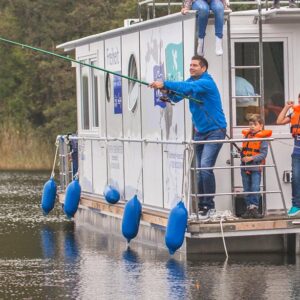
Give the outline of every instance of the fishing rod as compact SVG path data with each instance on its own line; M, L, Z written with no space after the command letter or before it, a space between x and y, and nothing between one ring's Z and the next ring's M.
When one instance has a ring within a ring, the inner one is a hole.
M149 86L149 83L146 82L138 79L134 78L115 72L90 64L68 57L70 56L65 56L49 51L39 48L31 46L14 41L7 39L4 38L0 36L0 41L24 48L25 48L39 52L59 58L64 60L73 62L82 65L102 71L125 79L139 83L143 85ZM187 95L182 94L172 90L172 94L173 93L180 97L190 100L199 104L203 104L203 101L194 98ZM170 101L162 100L166 102L172 102Z
M64 60L73 62L82 65L95 69L126 79L132 81L139 83L143 85L149 86L149 83L116 72L99 67L95 65L89 64L82 61L79 61L68 56L64 56L56 53L39 48L31 46L4 38L0 36L0 41L32 50L43 53L44 54L53 56ZM172 90L168 90L172 92L171 93L183 98L185 98L191 101L195 102L199 104L203 104L203 101L194 98L187 95L182 94ZM174 103L165 95L161 96L161 101L168 102L172 104ZM215 119L211 116L209 116L213 121L214 122L218 125ZM240 150L238 146L234 143L235 149ZM230 139L230 137L226 134L226 138ZM203 109L206 114L208 114L204 109Z

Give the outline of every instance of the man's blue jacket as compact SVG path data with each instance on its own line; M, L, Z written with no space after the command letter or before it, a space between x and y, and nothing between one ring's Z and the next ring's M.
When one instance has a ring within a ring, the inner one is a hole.
M220 95L216 84L209 73L205 72L197 79L191 77L185 81L181 82L171 81L164 81L164 89L172 91L203 101L203 105L189 99L189 106L192 116L192 120L195 127L198 132L203 133L219 129L225 129L227 125L222 106ZM169 98L174 102L180 102L183 98L172 93Z

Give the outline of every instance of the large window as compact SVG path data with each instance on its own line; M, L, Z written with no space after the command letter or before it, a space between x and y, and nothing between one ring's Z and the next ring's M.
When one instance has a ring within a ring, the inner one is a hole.
M128 109L133 112L134 112L137 104L139 92L139 86L137 82L133 80L128 80ZM138 75L136 62L135 57L133 54L130 57L129 61L128 72L128 77L132 78L137 79Z
M247 115L254 113L260 113L261 101L259 97L261 93L260 88L260 70L254 66L259 66L259 46L257 42L235 42L235 65L242 68L235 68L235 96L243 96L240 98L236 98L236 124L241 126L248 124L247 119ZM283 42L263 42L263 48L264 66L263 70L264 78L264 115L266 124L269 125L275 124L278 115L284 105L285 98L284 91L284 69ZM252 65L252 69L248 67Z
M82 66L81 69L81 96L82 110L81 114L82 118L82 129L87 130L90 128L89 119L90 121L89 114L89 68L86 66Z
M89 66L82 65L80 69L80 73L81 83L80 85L81 89L81 126L83 130L90 130L94 128L99 128L99 91L98 89L99 85L98 81L99 79L97 70ZM97 64L95 60L85 60L84 63L90 64L96 66Z
M98 94L98 71L95 69L91 69L92 81L93 86L92 89L92 105L93 123L93 127L99 127L99 118L98 101L99 103ZM92 65L96 66L96 62L94 61L92 61Z
M106 98L107 102L110 102L111 98L111 83L110 74L108 73L106 74L105 83L105 90Z

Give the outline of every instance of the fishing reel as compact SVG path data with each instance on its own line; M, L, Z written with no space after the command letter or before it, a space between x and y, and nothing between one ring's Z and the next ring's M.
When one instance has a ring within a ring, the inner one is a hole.
M166 94L161 95L159 99L161 100L160 101L164 102L169 103L172 105L175 105Z
M170 103L171 105L175 105L168 96L168 94L173 94L172 92L167 90L163 90L163 93L161 89L162 95L159 99L163 102Z

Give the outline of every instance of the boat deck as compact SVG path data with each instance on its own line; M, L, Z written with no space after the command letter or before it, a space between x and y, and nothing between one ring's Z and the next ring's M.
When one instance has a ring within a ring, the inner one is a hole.
M234 218L222 221L218 220L210 220L206 221L194 220L189 220L186 235L186 240L185 249L186 253L224 253L224 249L222 237L226 238L227 250L232 253L255 252L285 252L300 253L300 234L300 217L289 218L284 215L266 215L263 219L248 219ZM123 214L125 202L121 202L113 205L107 203L105 200L98 197L87 195L83 195L80 202L80 208L84 211L94 212L99 215L103 215L119 221L114 221L120 224ZM143 207L141 219L141 224L153 230L159 230L160 234L154 237L164 240L164 234L168 220L168 212ZM147 243L147 239L152 239L152 234L143 234L139 232L141 236L140 240ZM64 203L64 193L59 193L59 202ZM118 230L119 226L115 223L113 227Z
M227 220L223 221L221 225L219 221L214 221L204 222L194 220L189 222L188 228L188 232L190 235L190 237L207 238L219 237L221 233L221 226L222 226L224 236L241 236L273 234L292 233L300 233L300 218L289 218L284 215L268 215L261 219L246 219L238 218L235 220Z

